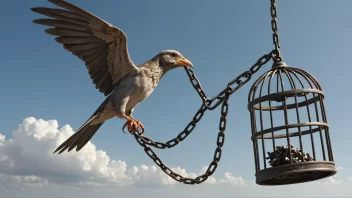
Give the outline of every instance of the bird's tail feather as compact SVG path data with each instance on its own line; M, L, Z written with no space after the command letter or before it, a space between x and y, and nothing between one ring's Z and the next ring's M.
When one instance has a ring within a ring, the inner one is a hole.
M99 114L95 114L89 119L79 128L75 134L74 134L59 146L54 152L55 154L58 150L59 151L58 155L59 154L63 152L68 148L68 152L75 148L77 146L76 151L78 151L86 145L86 144L92 137L101 126L104 122L97 124L93 125L89 125L95 118L99 116Z
M108 96L104 101L97 109L93 114L77 131L77 132L70 137L57 148L54 152L55 154L58 150L59 151L58 155L67 149L68 149L68 152L75 148L77 146L76 151L78 151L86 145L87 143L97 131L101 126L104 122L98 123L99 124L90 125L92 121L99 117L101 113L108 103L110 96Z

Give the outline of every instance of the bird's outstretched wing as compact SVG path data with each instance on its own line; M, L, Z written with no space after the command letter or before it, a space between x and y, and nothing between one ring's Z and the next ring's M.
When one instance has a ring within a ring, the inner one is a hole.
M71 52L85 62L87 68L90 76L99 91L107 95L111 93L118 82L125 76L138 69L131 60L128 53L127 44L127 38L123 31L116 27L108 23L96 16L72 4L62 0L50 0L48 1L64 9L57 9L41 7L33 8L31 10L49 17L44 19L39 19L32 21L35 23L53 27L45 30L46 33L56 36L55 40L63 45L65 49Z

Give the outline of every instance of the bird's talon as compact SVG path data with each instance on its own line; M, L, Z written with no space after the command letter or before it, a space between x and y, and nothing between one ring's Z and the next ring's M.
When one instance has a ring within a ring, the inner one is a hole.
M125 131L125 127L126 129L127 127L128 122L127 122L123 125L122 130L123 131L121 132L126 133Z
M125 134L126 133L125 130L126 127L127 129L130 133L132 133L137 130L135 130L137 123L136 125L135 121L131 120L129 120L123 125L122 130Z
M128 131L132 134L134 134L136 132L141 135L142 134L144 133L145 129L142 123L138 121L130 120L129 120L123 125L122 130L125 134L126 133L125 130L126 127Z
M145 129L142 123L138 121L137 124L138 133L141 134L143 134L145 130ZM140 128L141 130L142 131L139 130Z

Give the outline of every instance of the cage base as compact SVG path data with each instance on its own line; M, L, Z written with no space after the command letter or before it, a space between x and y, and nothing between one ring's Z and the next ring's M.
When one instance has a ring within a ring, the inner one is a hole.
M307 162L291 164L287 164L275 167L268 168L260 171L256 174L256 183L259 185L284 185L308 182L325 178L333 175L337 173L334 162L323 161L319 162L318 160L314 162Z

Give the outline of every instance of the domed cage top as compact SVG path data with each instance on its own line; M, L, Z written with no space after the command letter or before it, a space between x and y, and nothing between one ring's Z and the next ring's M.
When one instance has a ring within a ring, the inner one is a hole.
M334 175L336 172L333 156L324 104L324 94L320 85L316 78L304 71L300 69L288 67L284 64L275 64L272 69L261 76L255 82L251 88L248 99L248 108L250 112L253 144L256 174L256 183L262 185L278 185L300 183L319 179Z

